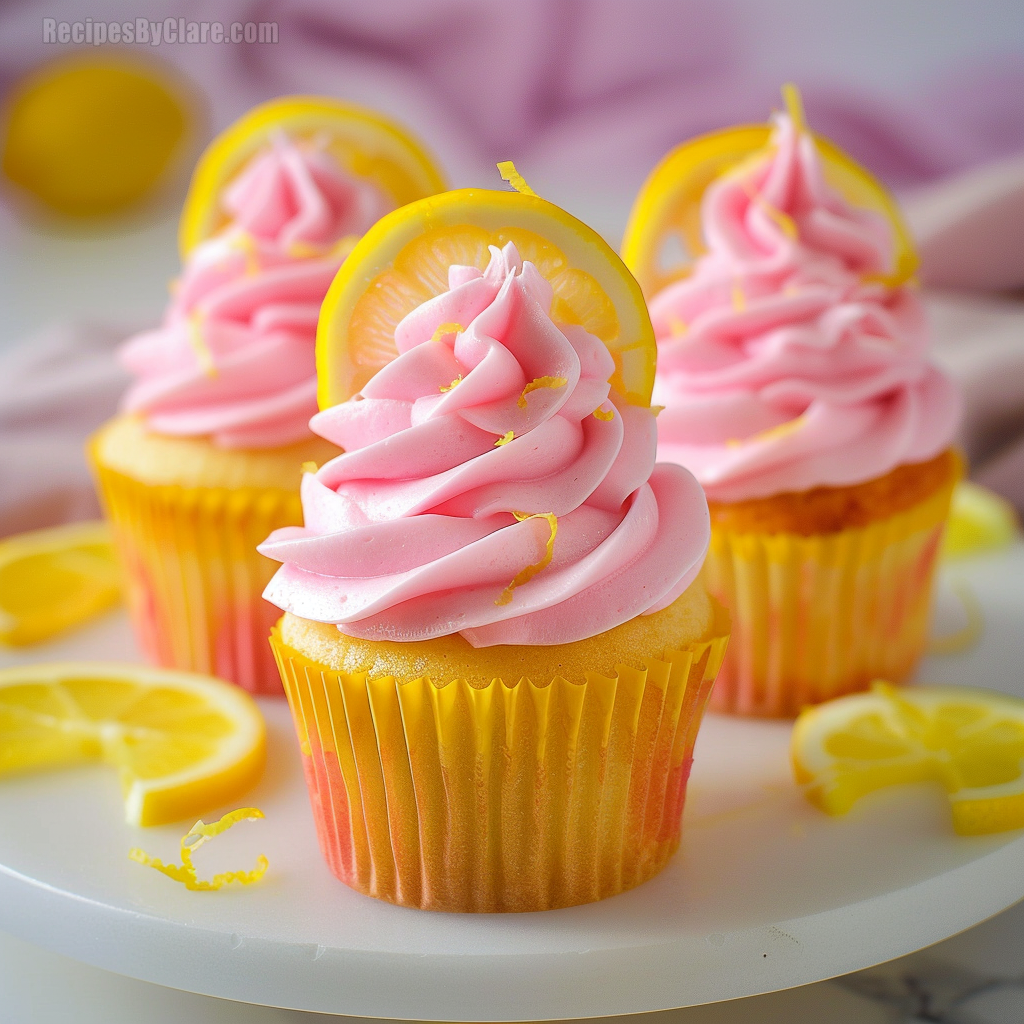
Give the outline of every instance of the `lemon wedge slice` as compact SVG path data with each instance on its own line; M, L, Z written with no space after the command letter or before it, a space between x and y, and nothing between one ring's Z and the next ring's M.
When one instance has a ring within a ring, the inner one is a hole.
M274 100L256 107L215 138L203 154L196 167L180 221L179 244L183 260L195 246L218 231L227 220L219 202L224 188L254 155L271 144L274 133L283 132L296 141L315 140L337 159L340 167L354 177L372 182L398 207L446 189L443 174L421 144L397 124L371 111L324 97L294 96Z
M321 309L316 345L320 407L326 408L348 399L396 355L394 328L414 308L448 289L448 268L455 263L485 269L489 260L489 247L514 242L522 258L533 262L554 289L551 317L557 322L580 325L607 344L617 367L611 384L633 404L649 405L656 360L656 343L642 292L617 255L596 232L554 204L532 194L467 188L425 198L388 214L362 237L339 270Z
M91 216L115 213L132 205L151 193L184 154L193 118L183 87L166 72L144 61L80 54L45 64L16 85L9 101L2 168L9 179L55 211L70 216Z
M234 800L258 781L265 761L265 724L256 703L240 688L207 676L124 664L53 663L0 670L0 776L51 767L101 761L118 768L124 793L126 821L134 825L155 825L190 817Z
M772 153L772 125L746 125L706 134L676 147L655 167L638 194L630 214L621 250L624 261L640 283L646 297L651 298L673 281L686 276L696 259L706 251L701 219L701 204L705 191L716 179L746 163L768 158ZM909 280L917 270L918 258L909 231L892 196L874 176L826 138L813 135L822 159L826 182L854 206L882 213L892 226L896 242L892 274L886 276L884 282L894 287Z
M791 754L795 777L811 802L830 815L844 815L860 797L887 786L932 780L944 786L950 800L954 829L964 836L1024 828L1024 700L988 690L954 687L896 687L877 682L869 693L851 695L805 710L796 721L792 736Z
M942 556L948 558L956 558L1008 546L1019 536L1020 530L1015 509L1004 498L987 488L969 481L961 481L954 490L950 516L943 539Z
M108 526L101 522L88 522L35 531L13 536L0 541L0 641L15 646L37 643L84 622L109 608L121 599L121 576Z

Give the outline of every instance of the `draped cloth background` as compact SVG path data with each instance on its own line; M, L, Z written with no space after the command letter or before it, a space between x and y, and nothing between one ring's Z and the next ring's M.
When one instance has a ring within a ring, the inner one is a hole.
M454 185L498 185L493 162L512 157L537 191L592 223L617 245L631 200L646 174L669 148L694 134L738 122L762 121L779 100L778 85L792 76L802 85L809 120L901 192L922 251L924 283L939 357L962 382L968 402L963 438L976 477L1004 492L1024 511L1024 301L1024 220L1024 38L997 57L950 62L909 91L824 73L798 74L802 43L779 30L762 46L776 13L800 4L764 5L732 0L713 5L685 0L520 0L515 5L472 0L401 0L329 4L315 0L136 1L131 18L278 22L280 42L274 46L164 46L147 54L174 63L208 99L210 130L221 128L255 102L287 92L323 92L377 107L413 126L442 160ZM0 353L0 534L97 514L80 448L88 432L111 414L126 380L112 358L115 345L140 324L120 322L113 309L108 322L60 322ZM80 4L41 1L15 4L0 11L0 88L57 50L41 43L41 17L81 21ZM879 32L864 50L864 62L900 59L888 34ZM126 12L112 0L94 0L87 13L95 20L126 20ZM825 17L807 3L803 21ZM931 19L956 6L939 0Z

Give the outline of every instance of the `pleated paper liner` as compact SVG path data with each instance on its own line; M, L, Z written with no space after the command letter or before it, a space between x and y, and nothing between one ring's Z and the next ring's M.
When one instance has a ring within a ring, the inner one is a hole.
M707 590L732 612L732 637L711 702L713 711L754 716L795 716L803 707L867 688L876 678L902 683L913 671L927 644L934 570L956 476L926 499L904 511L862 527L814 536L780 533L741 533L713 526L710 552L702 570Z
M480 688L459 679L440 686L424 678L406 682L336 671L312 661L284 643L276 626L271 638L295 721L322 852L335 876L361 893L410 907L457 912L539 911L596 901L639 885L662 869L680 842L680 823L694 742L729 637L721 635L650 660L645 671L619 666L615 679L587 672L585 683L572 684L559 677L541 686L524 679L511 686L498 679Z
M255 550L273 529L303 522L298 492L283 489L198 487L145 484L99 463L93 454L93 468L124 566L127 580L129 610L140 645L151 660L160 665L208 673L234 682L255 694L282 694L280 678L267 638L280 612L260 596L278 565Z

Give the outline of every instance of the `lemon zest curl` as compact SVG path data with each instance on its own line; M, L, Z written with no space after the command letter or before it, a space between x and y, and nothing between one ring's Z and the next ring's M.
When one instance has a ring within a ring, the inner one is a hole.
M527 409L527 402L526 395L533 391L544 388L556 389L564 387L568 384L567 378L550 376L543 376L534 379L526 385L517 401L518 408Z
M519 523L534 518L542 518L547 520L550 531L544 555L538 562L528 565L517 574L494 602L500 606L509 604L512 600L514 590L527 582L549 565L553 556L553 549L558 527L557 517L552 513L528 513L513 511L515 517Z
M239 870L215 874L211 880L199 879L192 858L192 853L209 840L229 829L239 821L263 819L265 814L257 808L241 808L223 815L216 823L208 824L200 819L181 840L180 847L181 864L166 864L137 847L131 849L128 855L130 859L142 865L151 867L175 881L182 883L190 891L214 891L234 882L244 885L253 884L263 876L270 864L263 854L258 856L255 868L249 871Z

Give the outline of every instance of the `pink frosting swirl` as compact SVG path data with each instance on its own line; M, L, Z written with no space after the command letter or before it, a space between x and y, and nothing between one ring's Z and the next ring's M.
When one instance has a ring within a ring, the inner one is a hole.
M309 438L309 418L317 411L314 348L319 307L348 247L387 209L383 197L371 184L346 178L332 157L316 145L299 146L279 134L269 149L254 157L223 193L222 206L231 219L223 229L191 252L161 326L131 338L121 349L121 361L137 379L124 397L123 410L143 415L151 429L159 433L183 436L210 435L214 443L224 448L270 448Z
M827 485L852 485L880 476L901 464L927 460L949 446L959 419L960 399L950 380L927 360L928 333L922 308L913 290L877 283L892 268L893 232L882 215L852 208L824 182L821 159L812 136L781 114L777 119L770 157L720 178L704 195L702 217L707 248L690 276L665 288L649 305L660 348L653 402L660 404L658 458L690 467L712 500L735 501Z
M395 329L399 356L376 375L356 398L316 415L312 429L347 451L302 481L305 527L277 530L259 550L284 564L264 593L268 600L302 617L337 624L343 633L362 638L415 641L459 632L475 647L503 644L558 644L583 639L670 604L694 579L704 559L710 535L706 501L695 479L679 466L655 465L656 425L650 409L628 405L609 391L613 362L603 343L580 327L554 324L550 316L552 286L510 245L493 253L486 271L458 265L449 269L449 290L412 311Z

